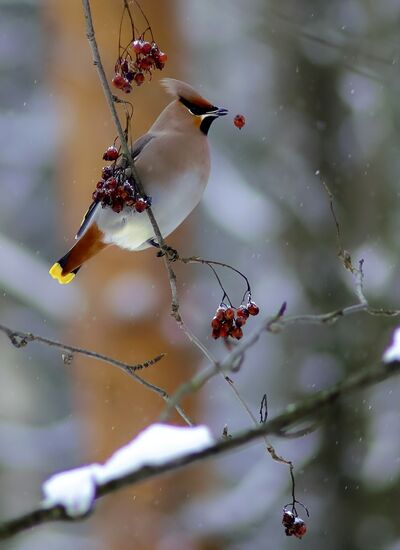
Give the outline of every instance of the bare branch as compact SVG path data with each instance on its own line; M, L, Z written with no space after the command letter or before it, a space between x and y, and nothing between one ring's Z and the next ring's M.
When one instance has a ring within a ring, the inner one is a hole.
M71 362L71 354L77 354L99 360L121 369L135 380L144 386L157 394L168 404L170 403L170 397L165 390L143 379L135 371L143 369L153 365L160 361L166 354L160 354L156 357L139 364L133 365L87 349L69 345L38 335L26 332L11 330L10 328L0 324L0 331L7 335L13 345L18 348L24 347L31 342L36 342L44 344L50 347L54 347L68 352L66 358L63 357L64 363ZM177 403L177 406L172 406L189 426L193 424L181 407Z
M153 478L163 473L170 472L192 463L226 453L234 449L239 448L267 435L279 435L303 421L315 417L321 418L321 413L325 408L333 405L338 399L363 388L370 386L400 373L400 362L391 362L364 369L328 389L319 392L306 398L295 404L289 405L284 412L273 419L259 425L255 428L245 430L229 437L224 437L213 445L199 452L189 454L156 466L144 466L135 472L120 478L112 480L98 487L96 491L96 500L123 487ZM40 508L15 519L0 524L0 539L6 539L34 526L53 521L75 521L86 518L71 518L60 505L46 509Z

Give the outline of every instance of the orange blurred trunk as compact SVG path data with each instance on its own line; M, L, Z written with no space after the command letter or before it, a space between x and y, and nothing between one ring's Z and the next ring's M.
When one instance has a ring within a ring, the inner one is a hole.
M86 316L77 320L67 338L87 347L132 363L137 363L163 352L168 352L168 357L143 375L148 379L171 390L193 372L187 368L193 364L193 353L181 336L176 337L178 344L172 346L167 333L175 334L175 327L169 317L170 294L164 266L153 250L134 254L111 247L94 259L81 271L72 284L80 284L88 301ZM60 242L68 250L104 164L100 156L116 135L92 60L86 36L81 2L52 1L47 3L50 34L54 36L52 59L52 73L60 115L61 145L58 168L59 200L63 204ZM101 461L143 428L156 420L164 405L162 400L115 368L76 357L73 370L76 394L76 406L84 421L86 457L87 461ZM129 488L101 501L91 524L105 549L155 549L166 531L173 536L170 517L184 493L184 475L174 475L172 480L163 478L139 487ZM110 81L117 54L119 24L122 11L122 1L93 0L92 11L97 39L105 68ZM170 58L162 76L177 76L176 55L177 36L175 2L151 0L143 3L157 41ZM158 76L128 97L135 105L134 126L135 137L144 132L169 100L156 81ZM181 230L175 243L188 238ZM134 316L138 308L143 312L139 319ZM147 295L149 311L142 302ZM66 244L61 238L64 234L70 238ZM181 419L174 416L174 421L181 424ZM129 304L134 317L129 317ZM193 480L187 487L193 489Z

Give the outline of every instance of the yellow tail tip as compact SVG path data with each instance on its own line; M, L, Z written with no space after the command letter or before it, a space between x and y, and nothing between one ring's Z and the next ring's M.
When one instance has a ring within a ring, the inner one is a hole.
M52 278L57 280L60 284L67 284L71 282L75 276L75 274L74 273L70 273L65 275L62 274L62 268L61 266L58 262L53 265L49 271L49 273Z

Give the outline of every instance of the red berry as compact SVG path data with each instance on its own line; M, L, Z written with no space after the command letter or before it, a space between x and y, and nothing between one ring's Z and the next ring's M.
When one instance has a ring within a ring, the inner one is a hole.
M230 331L230 327L229 327L225 324L221 326L220 331L220 336L223 338L227 338L229 335Z
M141 49L141 53L145 55L147 55L151 52L152 48L152 44L146 41L142 43Z
M220 336L220 329L216 328L215 327L212 331L212 336L214 339L218 339Z
M214 317L211 322L211 324L212 328L219 329L221 326L221 321L216 317Z
M140 213L147 209L149 205L148 204L147 200L143 198L138 198L135 202L135 210Z
M246 122L244 115L238 114L234 117L234 121L233 122L235 126L239 129L242 129L244 126Z
M246 307L242 305L237 310L237 317L241 317L245 319L247 319L249 316L249 312L247 308Z
M167 54L165 52L161 52L161 50L158 55L158 60L160 63L165 64L167 62L168 58Z
M154 59L150 56L148 55L138 62L140 69L145 70L150 70L154 63Z
M220 321L223 321L225 317L226 306L220 306L216 311L215 317Z
M142 85L145 80L144 74L139 72L135 74L134 79L135 83L139 86Z
M230 307L225 310L224 315L226 320L229 321L233 320L235 316L235 312L233 308Z
M129 68L128 62L125 58L124 61L123 59L120 66L121 68L121 70L124 75L128 72Z
M288 510L284 510L282 521L282 523L285 527L289 527L292 526L295 520L295 518L294 513Z
M118 149L114 146L109 146L103 156L103 160L109 161L113 161L117 159L119 155L118 153Z
M125 79L122 75L118 74L116 74L112 80L112 84L118 89L122 89L124 87L125 83Z
M238 316L235 321L236 326L240 328L246 324L246 318Z
M116 200L112 206L112 210L116 213L120 213L123 209L124 205L122 200Z
M260 310L259 308L254 302L250 301L247 305L247 308L250 315L254 316L258 315Z
M132 87L129 81L130 80L124 79L124 87L121 89L126 93L130 93L132 91Z
M132 44L132 49L136 52L134 53L138 54L142 53L142 49L144 42L141 40L134 40Z
M306 524L305 523L301 518L297 517L294 521L293 525L291 528L291 530L294 536L300 539L306 534L307 530Z
M243 333L241 328L239 327L234 327L231 331L231 336L239 340L243 337Z
M96 184L96 189L102 189L105 182L102 180L100 181Z
M109 166L104 166L102 170L102 176L103 180L107 180L108 179L113 175L113 171L111 167Z
M116 179L117 178L111 177L105 183L106 188L110 190L116 189L117 185L118 187L118 183Z

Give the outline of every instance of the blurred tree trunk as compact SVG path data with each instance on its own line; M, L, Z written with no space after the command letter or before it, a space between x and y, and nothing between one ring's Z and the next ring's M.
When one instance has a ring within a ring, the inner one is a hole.
M170 303L169 286L163 265L153 250L134 254L114 248L102 253L80 272L73 284L80 284L88 303L85 318L78 318L68 337L72 341L129 362L136 363L167 351L169 356L143 376L171 390L192 373L193 355L169 315ZM60 235L69 237L61 246L60 255L71 243L104 163L101 159L104 149L113 141L116 134L92 61L86 37L81 2L64 2L60 0L46 4L50 12L49 31L53 36L54 49L51 53L52 69L60 115L60 152L58 164L59 199L64 208L60 212ZM155 421L164 404L159 398L114 368L82 359L75 358L73 370L76 393L76 406L84 421L86 460L103 460L148 424ZM100 503L91 525L106 549L134 548L138 550L155 548L166 532L174 539L174 525L169 518L185 493L185 475L174 475L173 479L164 479L109 497ZM150 21L157 41L170 59L162 76L177 76L177 20L175 2L150 0L142 5ZM106 71L110 79L117 54L119 24L122 11L122 2L92 1L92 9L96 34ZM158 76L128 97L135 105L134 128L135 137L145 132L160 111L169 101L156 80ZM127 303L132 304L132 315L148 292L149 311L138 318L117 311ZM177 246L188 237L187 231L180 231L172 242ZM139 289L128 285L139 276ZM192 475L189 487L194 488Z

